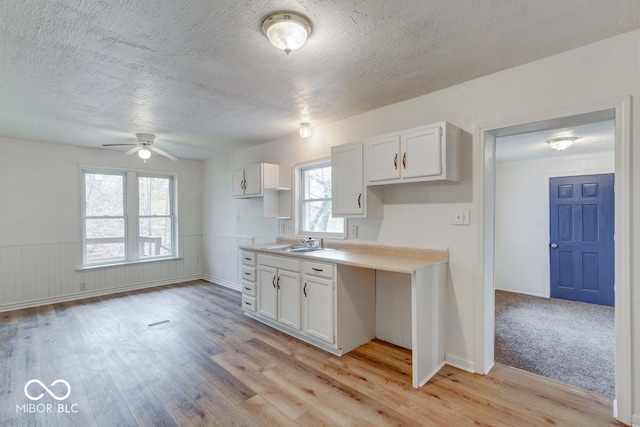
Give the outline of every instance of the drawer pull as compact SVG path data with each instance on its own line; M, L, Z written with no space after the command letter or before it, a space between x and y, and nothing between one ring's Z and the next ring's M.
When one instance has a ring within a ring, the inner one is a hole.
M248 261L251 261L253 259L249 257L245 257L244 259Z
M249 276L252 274L249 272L244 272L245 275Z
M248 291L251 291L251 288L247 287L243 288Z
M312 267L312 270L318 272L323 272L323 269L319 269L319 268Z
M246 301L245 300L245 305L251 306L251 303L250 303Z

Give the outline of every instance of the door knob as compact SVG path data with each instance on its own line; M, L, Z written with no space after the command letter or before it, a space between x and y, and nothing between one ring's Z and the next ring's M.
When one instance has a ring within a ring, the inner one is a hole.
M558 247L557 243L551 243L550 246L552 248L556 248Z

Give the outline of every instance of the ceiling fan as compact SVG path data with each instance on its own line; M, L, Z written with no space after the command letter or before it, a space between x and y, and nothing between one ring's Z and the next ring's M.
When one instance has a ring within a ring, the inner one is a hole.
M117 146L136 146L124 154L126 155L130 155L137 152L139 157L145 161L150 158L152 151L157 153L174 161L178 161L178 158L169 153L164 149L154 146L155 135L147 133L136 133L138 144L124 144L120 143L114 144L103 144L104 147Z

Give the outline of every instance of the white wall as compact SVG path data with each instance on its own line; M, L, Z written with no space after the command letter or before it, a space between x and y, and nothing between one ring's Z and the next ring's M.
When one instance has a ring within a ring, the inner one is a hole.
M276 236L277 221L257 219L260 201L234 201L230 194L230 174L233 169L262 161L284 165L329 156L331 146L406 128L447 120L473 135L479 124L517 122L519 118L629 95L633 96L632 125L640 125L640 76L639 63L640 31L635 31L561 54L487 76L430 94L422 96L323 126L315 127L313 136L307 141L294 135L256 147L222 155L205 162L205 247L219 235L226 234ZM405 185L386 189L384 220L357 220L361 237L379 244L414 246L430 248L448 247L450 251L450 271L447 342L447 361L473 370L475 355L475 314L474 295L478 293L475 262L478 258L476 238L480 225L473 219L481 204L472 198L471 160L473 143L470 138L463 145L463 179L461 183L442 185ZM471 208L471 226L449 226L449 218L460 208ZM634 368L635 399L634 412L640 412L640 364ZM634 319L640 319L640 276L634 280ZM633 329L635 355L640 353L640 324ZM633 245L640 243L640 226L634 226ZM632 162L640 165L640 150L634 150ZM634 265L640 265L640 251L634 251ZM633 132L634 146L640 145L640 134ZM640 198L633 198L633 212L639 209ZM640 184L640 173L633 176L634 187Z
M124 156L122 152L112 150L83 148L65 145L0 138L0 311L49 302L107 293L128 288L152 286L200 277L202 272L202 162L183 160L174 162L155 156L145 164L136 156ZM181 260L161 261L141 264L76 271L82 263L79 165L87 165L178 173L178 223ZM86 283L87 291L80 291L80 283Z
M549 178L553 177L608 173L613 173L615 160L613 151L594 154L498 163L496 169L495 263L495 288L504 290L545 297L550 296L549 255Z

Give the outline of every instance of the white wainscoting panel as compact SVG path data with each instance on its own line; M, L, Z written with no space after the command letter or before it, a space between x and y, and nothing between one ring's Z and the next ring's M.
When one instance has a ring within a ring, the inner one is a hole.
M179 253L180 259L148 262L82 270L77 270L82 261L82 250L81 243L69 243L0 247L0 312L20 308L111 293L125 290L156 286L201 278L203 269L202 252L202 235L179 237Z
M203 250L204 266L203 277L212 282L237 290L241 290L241 268L240 245L253 245L253 237L247 236L219 235L203 236Z

